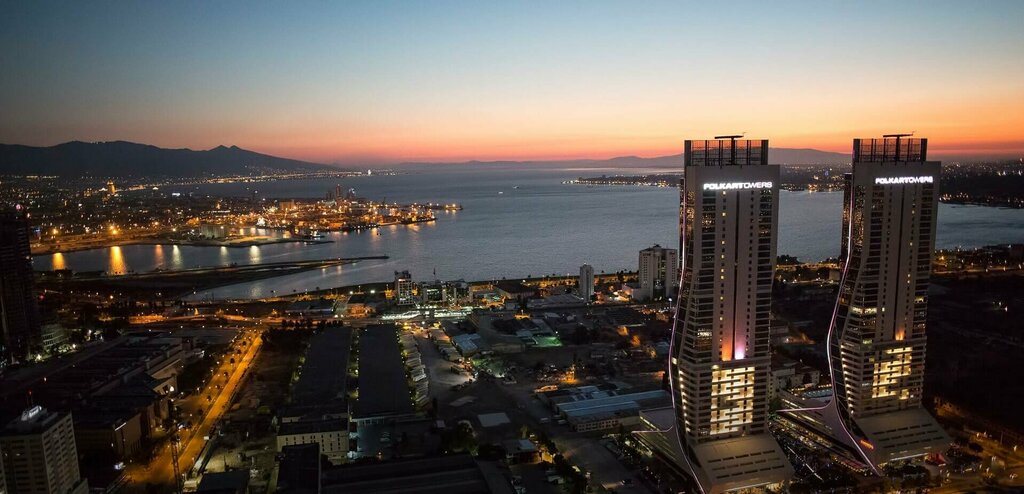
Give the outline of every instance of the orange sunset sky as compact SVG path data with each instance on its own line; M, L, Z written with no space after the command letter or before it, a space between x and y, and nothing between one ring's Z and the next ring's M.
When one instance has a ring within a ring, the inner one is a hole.
M318 4L224 2L116 5L22 3L9 6L3 21L0 142L47 146L70 140L126 140L168 147L210 148L223 143L277 155L330 163L595 158L629 155L654 156L681 153L683 139L744 132L751 137L771 139L773 147L807 147L848 153L852 138L911 131L930 139L931 154L952 157L1021 157L1024 147L1024 2L836 2L730 3L728 7L674 2L353 2Z

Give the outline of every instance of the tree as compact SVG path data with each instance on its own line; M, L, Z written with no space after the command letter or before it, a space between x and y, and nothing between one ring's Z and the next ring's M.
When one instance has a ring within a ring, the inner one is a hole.
M590 332L584 325L578 325L574 330L571 337L571 341L577 345L583 345L591 343L592 339Z
M442 451L446 453L457 452L467 452L475 454L478 447L476 439L470 426L465 423L459 422L457 426L444 432L442 435L441 445Z

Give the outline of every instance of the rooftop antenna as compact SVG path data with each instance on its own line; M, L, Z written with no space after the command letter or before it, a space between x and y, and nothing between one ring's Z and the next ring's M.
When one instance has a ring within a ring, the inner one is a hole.
M895 138L895 154L894 159L898 161L901 154L901 139L907 137L912 137L916 131L913 131L909 133L903 133L889 134L883 135L883 138ZM883 149L883 155L884 153L884 147Z
M740 134L734 135L718 135L713 138L717 140L722 139L728 139L733 140L744 137L746 132L745 131Z
M729 164L733 166L736 162L736 140L745 136L745 130L743 133L736 135L723 135L715 136L715 140L730 139L730 160Z

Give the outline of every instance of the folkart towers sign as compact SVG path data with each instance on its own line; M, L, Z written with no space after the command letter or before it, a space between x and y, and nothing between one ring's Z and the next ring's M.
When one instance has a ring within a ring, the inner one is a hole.
M879 177L875 178L875 185L881 185L908 184L929 184L934 182L934 176L910 176L908 177Z
M761 181L759 182L738 182L716 183L707 183L703 184L703 190L731 190L773 188L773 182L769 181Z

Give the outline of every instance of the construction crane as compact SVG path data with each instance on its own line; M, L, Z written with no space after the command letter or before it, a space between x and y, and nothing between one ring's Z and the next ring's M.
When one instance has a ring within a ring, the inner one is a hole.
M170 439L170 446L175 488L176 494L182 494L183 485L182 485L179 464L179 446L180 438L178 432L177 426L175 426Z

